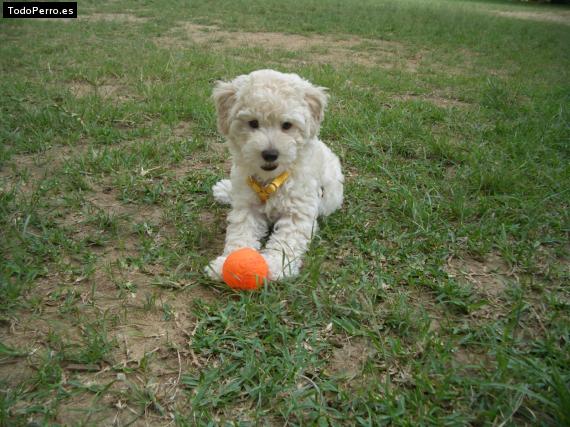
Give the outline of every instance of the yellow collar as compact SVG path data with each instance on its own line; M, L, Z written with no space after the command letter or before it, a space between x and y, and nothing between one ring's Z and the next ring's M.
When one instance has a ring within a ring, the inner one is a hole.
M256 192L261 202L264 203L269 199L272 194L278 190L289 177L289 172L285 171L274 179L268 185L262 186L252 175L248 179L248 183L251 188Z

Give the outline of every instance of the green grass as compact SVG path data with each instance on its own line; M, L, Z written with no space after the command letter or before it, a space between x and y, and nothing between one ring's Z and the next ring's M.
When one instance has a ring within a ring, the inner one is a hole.
M79 20L71 22L20 20L0 21L0 260L0 425L151 425L567 425L570 421L570 310L569 229L570 57L569 8L508 2L351 0L347 1L217 1L80 2ZM252 293L236 293L205 278L202 267L222 250L227 209L214 203L210 187L228 172L209 94L214 80L268 67L295 72L330 90L331 103L320 135L341 158L346 176L346 199L342 210L321 222L321 230L308 252L301 275ZM285 45L235 45L229 32L280 32ZM319 36L320 44L289 50L290 35ZM213 44L192 42L200 28L184 26L187 22L210 26ZM544 18L565 15L566 23Z

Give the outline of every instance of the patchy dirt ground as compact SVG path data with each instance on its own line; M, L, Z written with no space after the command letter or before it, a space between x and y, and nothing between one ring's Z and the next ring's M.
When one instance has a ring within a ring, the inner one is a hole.
M360 376L367 360L375 354L375 350L371 348L367 340L360 338L356 338L349 341L345 342L338 348L334 350L330 361L327 373L332 375L341 377L350 380Z
M188 390L182 391L182 373L196 373L216 362L215 358L197 356L189 345L198 325L191 308L197 299L207 302L219 298L219 290L187 275L185 279L176 278L176 268L185 269L185 251L203 248L194 242L173 255L181 257L177 268L159 257L135 262L152 248L183 246L171 217L169 201L159 199L153 204L126 199L108 173L99 176L81 175L88 185L77 198L74 208L64 204L65 189L49 200L43 212L75 243L87 242L88 249L82 253L67 253L36 276L33 289L25 299L28 305L23 312L0 320L0 342L23 351L20 356L0 361L0 377L15 387L21 384L33 393L35 384L27 380L41 376L47 358L54 356L45 350L59 349L70 358L61 363L62 387L51 396L23 400L11 409L11 415L26 416L31 407L49 405L57 392L74 391L58 408L55 422L70 426L82 421L88 425L168 425L175 409L187 414ZM474 52L461 51L466 61L454 68L436 63L429 52L411 49L402 43L351 36L309 36L271 32L226 31L219 26L189 23L176 23L168 33L154 40L157 46L172 49L183 49L196 46L245 60L263 58L270 64L302 65L307 64L349 65L417 73L433 67L459 74L473 67ZM462 322L503 317L516 274L497 254L481 258L450 258L446 270L449 276L469 288L484 305L461 318ZM373 362L381 376L371 380L390 382L413 388L411 367L379 357L367 338L343 336L326 355L325 373L355 388L368 386L365 369ZM46 180L61 172L66 164L101 148L82 140L73 145L55 145L38 154L14 155L0 171L1 190L18 187L18 198L28 197ZM187 185L197 192L206 190L192 188L203 184L200 171L229 169L224 146L211 139L203 152L147 170L138 165L132 169L130 177L153 176L166 185ZM67 81L67 90L78 99L94 95L109 103L121 103L138 99L134 91L135 83L109 76L95 83L80 79ZM406 289L405 307L419 308L408 312L410 316L430 312L425 329L436 338L444 334L448 315L426 289ZM436 89L426 94L403 91L399 94L380 93L381 88L357 86L353 88L382 96L389 102L426 101L443 108L471 108L471 104ZM206 243L222 247L224 217L217 211L197 210L191 205L187 224L220 231ZM150 19L127 13L96 13L79 18L87 22L105 22L119 24L146 24ZM478 353L462 347L453 353L452 361L459 365L475 365L488 362ZM339 250L333 246L332 264L340 268L350 266L361 249ZM170 136L177 141L191 138L194 117L187 117L172 127ZM534 322L529 330L544 330L542 305L530 306L527 321ZM510 18L562 22L550 15L512 12L498 14ZM109 345L110 351L98 362L87 362L79 351L96 350ZM396 297L378 302L385 320L396 311ZM356 165L346 165L347 185L366 177ZM110 151L127 149L138 142L133 140L104 147ZM423 342L405 348L411 360L424 349ZM299 388L312 386L314 378L303 375ZM323 340L332 337L332 322L323 333ZM448 166L448 177L454 179L457 166ZM360 279L372 282L374 273L365 273ZM109 231L96 222L110 219ZM207 114L197 109L175 114ZM193 203L191 190L182 203ZM77 394L77 383L90 392ZM339 295L353 291L347 286ZM351 150L348 146L339 148L339 152ZM378 266L386 268L386 257ZM403 319L414 327L414 319ZM26 232L41 234L31 227Z
M133 230L132 224L145 224L147 236L157 246L176 235L166 212L166 206L125 202L113 184L86 176L90 189L85 191L77 209L60 208L61 194L51 199L46 212L75 241L94 241L89 252L92 259L86 263L85 254L70 254L54 264L46 264L46 271L36 279L31 297L37 304L38 310L7 319L0 325L0 341L7 346L24 350L23 356L0 362L0 376L13 385L20 384L37 375L45 361L40 356L49 347L61 347L71 358L79 361L66 363L63 368L63 385L78 381L93 388L104 387L109 389L101 398L90 393L72 396L58 408L57 422L72 425L80 419L102 425L142 425L167 423L174 408L184 404L180 381L180 373L199 369L205 361L198 360L187 344L196 324L191 311L192 303L198 298L205 302L216 297L216 290L187 281L172 280L172 274L159 263L147 262L142 267L131 261L141 255L142 237ZM96 147L79 141L75 146L54 145L42 153L14 155L0 171L0 181L3 190L18 188L18 197L29 197L45 180L56 176L66 163L75 161ZM74 349L98 345L92 341L96 336L113 349L104 361L93 364L81 362ZM183 160L169 171L168 179L184 179L185 174L202 159ZM107 235L94 221L94 217L113 218L116 223L115 234ZM184 121L172 129L172 138L188 138L191 126ZM142 414L138 403L133 403L133 395L143 398L153 395L155 404L150 401ZM34 402L22 402L11 411L13 416L25 413ZM129 141L110 148L116 150L129 150ZM211 226L213 219L205 213L198 217ZM139 374L133 376L128 373L134 366ZM30 227L29 233L37 232Z
M475 309L471 310L470 317L477 322L492 319L498 319L506 315L507 309L504 303L509 299L508 292L516 278L515 272L510 268L501 257L495 254L491 254L483 259L478 259L469 257L461 258L453 258L449 259L446 267L449 276L461 283L470 287L474 293L476 299L480 305Z
M570 11L566 10L562 10L558 10L549 12L547 11L538 12L522 11L497 11L494 13L498 16L517 19L537 21L558 23L559 24L570 25Z
M114 101L123 102L134 99L135 97L131 90L129 90L128 86L122 83L117 79L107 79L107 80L97 85L95 85L85 81L72 81L68 83L68 89L75 97L80 98L90 95L97 95L104 99Z
M381 88L373 86L363 86L356 84L350 80L347 80L344 84L348 87L354 88L369 93L374 93L386 100L385 105L387 108L391 108L395 104L391 101L403 102L416 101L428 102L442 108L459 108L463 109L473 107L470 103L459 99L442 91L435 91L429 94L405 93L395 95L384 92ZM331 108L335 108L335 106L331 106Z
M33 190L40 181L50 176L54 170L59 168L66 162L84 153L88 150L89 146L82 141L77 141L76 145L68 145L64 146L58 145L47 148L45 151L32 154L14 155L0 170L0 189L7 190L18 184L20 192L27 193Z
M512 272L501 258L496 255L492 255L483 260L471 258L457 259L450 259L448 263L448 274L452 277L469 282L480 295L492 299L497 299L504 293L507 288L508 275L512 276Z
M456 107L457 108L463 108L470 107L470 104L466 102L436 94L428 95L402 94L391 98L400 101L426 101L431 103L439 107L446 108Z
M349 35L336 37L315 35L309 36L271 32L248 32L238 31L234 32L223 30L216 26L185 23L173 28L172 33L155 39L155 43L161 47L182 48L191 44L205 45L214 49L247 49L257 47L266 50L276 50L293 52L300 54L287 60L296 63L311 63L318 62L330 64L340 64L353 63L369 67L376 66L390 68L401 66L414 72L417 68L419 57L410 57L402 44L396 42L373 39L366 39Z
M80 19L87 21L98 22L102 21L106 22L127 23L144 23L148 21L148 18L140 17L135 15L131 13L126 12L124 13L95 13L84 15L79 16L79 20Z

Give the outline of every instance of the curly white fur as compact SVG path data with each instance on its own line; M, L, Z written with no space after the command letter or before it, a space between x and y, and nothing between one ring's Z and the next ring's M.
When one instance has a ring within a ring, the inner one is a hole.
M210 277L220 280L223 263L230 253L244 246L261 250L261 242L273 224L273 231L261 253L268 263L271 280L297 275L302 264L302 258L318 228L317 217L329 215L341 206L343 198L343 177L338 157L317 137L327 102L327 96L324 88L317 87L295 74L286 74L271 70L260 70L238 77L230 82L218 82L213 93L218 119L218 129L226 137L232 160L230 179L221 180L212 188L216 201L231 204L224 253L211 262L206 270ZM268 183L284 171L291 173L288 180L263 204L247 182L248 176L254 176L260 183ZM265 150L277 150L278 158L268 162L262 155Z

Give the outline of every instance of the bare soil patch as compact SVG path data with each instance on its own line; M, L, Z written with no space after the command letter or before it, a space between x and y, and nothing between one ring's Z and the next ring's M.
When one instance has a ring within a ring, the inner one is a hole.
M134 95L132 94L127 86L116 79L110 79L98 85L96 85L83 81L73 81L68 84L69 91L77 98L81 98L95 94L106 100L111 100L123 102L134 98Z
M103 98L106 99L110 98L112 99L125 100L129 98L124 93L125 87L117 84L104 84L96 88L97 93Z
M52 22L65 23L69 23L73 22L77 20L76 18L34 18L34 20L39 21Z
M27 154L14 155L0 170L0 188L4 189L11 188L18 183L20 191L26 193L32 191L35 187L42 179L49 178L53 171L60 167L67 161L86 152L90 146L78 140L75 145L57 145L49 148L42 152Z
M211 298L214 294L205 289L194 289L177 292L162 290L137 280L139 288L133 296L120 297L110 287L98 286L93 301L86 300L81 311L82 320L113 316L126 316L121 323L106 330L108 339L113 344L114 350L104 361L92 364L66 362L62 363L63 372L62 385L67 388L70 382L93 386L110 387L100 396L90 393L71 394L58 409L57 420L66 425L74 425L87 418L89 414L80 410L96 406L97 410L92 419L101 425L112 425L115 419L125 423L138 418L138 425L164 425L177 406L184 403L185 397L180 383L181 373L203 366L187 345L191 341L195 320L189 309L193 300L200 297ZM0 375L13 387L24 384L33 378L46 352L53 344L53 337L57 336L64 341L70 350L82 347L82 328L74 326L75 314L60 314L57 309L48 307L40 316L22 316L12 330L0 327L0 337L4 343L28 352L28 357L13 358L7 363L0 365ZM149 389L164 412L160 414L153 407L141 408L140 393ZM23 400L15 411L23 413L36 403ZM156 302L152 307L148 302L148 295L152 295ZM88 282L77 286L89 288ZM137 373L127 373L133 368Z
M113 408L111 405L107 406L103 404L102 399L96 397L89 393L82 393L78 395L69 397L58 406L57 419L58 424L63 425L77 425L81 419L88 425L125 425L130 421L125 415L129 415L132 420L133 414L127 411L121 411L117 408ZM90 381L91 385L105 386L111 380L107 378L107 381ZM78 376L75 380L81 380ZM130 424L135 426L138 424Z
M403 45L396 42L362 38L349 35L338 37L317 35L309 36L271 32L246 32L238 31L234 32L223 30L216 26L201 25L192 23L185 23L168 34L155 39L156 44L161 47L185 47L189 44L205 45L214 49L238 49L256 47L266 50L278 50L292 52L302 52L302 58L292 58L288 61L303 63L316 62L332 64L340 63L344 64L351 63L370 67L374 66L393 68L402 65L412 71L417 69L417 58L407 58L406 51ZM183 37L176 36L182 31Z
M224 145L219 143L213 143L208 145L208 149L201 153L196 153L192 158L184 159L176 165L168 168L167 173L177 180L183 179L191 171L209 170L216 169L222 171L226 177L229 173L231 168L231 161Z
M192 302L198 298L209 300L217 296L214 290L189 281L175 283L170 281L168 274L160 264L147 264L140 268L127 260L140 254L140 239L125 226L116 239L110 239L102 246L91 248L97 256L92 273L81 277L79 270L66 269L59 265L48 266L49 272L34 284L34 296L41 299L42 313L22 313L9 324L0 324L0 340L7 345L28 352L28 356L12 358L5 364L0 364L0 374L14 387L27 381L33 376L49 348L53 348L53 336L58 337L71 349L82 349L85 332L84 325L106 318L106 335L114 350L102 361L93 364L63 363L63 387L69 382L110 387L99 397L91 393L72 394L58 409L57 421L69 425L88 420L103 425L124 424L135 420L134 425L161 425L169 422L174 409L184 404L186 399L180 383L181 373L203 366L189 347L196 321L191 311ZM160 206L141 211L138 206L124 203L118 200L114 191L97 187L86 198L86 204L117 215L128 215L129 221L145 219L159 224L164 220ZM91 227L85 224L81 212L65 220L77 230L76 238ZM142 408L139 397L145 390L151 392L160 408L151 406ZM23 401L17 409L23 413L35 402ZM91 416L80 409L96 407L97 411ZM66 302L71 294L75 301L66 312ZM160 231L154 237L160 239ZM136 373L128 373L132 367Z
M463 370L467 370L471 368L475 368L479 366L486 366L490 367L492 365L493 361L487 353L478 353L474 352L469 349L461 347L458 347L456 351L453 354L453 363Z
M400 101L426 101L431 103L439 107L446 108L464 108L469 107L470 104L459 100L445 97L436 94L428 95L404 94L391 97L394 99Z
M366 340L362 338L356 338L344 343L340 348L336 348L333 352L327 371L330 374L343 377L349 380L356 378L360 375L368 358L374 354L374 351Z
M447 271L450 276L467 282L473 285L474 290L482 296L490 300L497 300L504 292L508 286L507 282L512 273L507 264L498 256L493 254L482 260L471 258L458 259L454 258L449 260L447 266Z
M517 11L495 11L494 14L498 16L517 19L526 20L557 23L566 25L570 25L570 11L566 10L555 10L557 11L543 12Z
M191 137L192 133L191 131L192 127L192 123L190 122L185 121L181 121L172 129L172 133L175 137L180 138L187 138Z
M94 93L94 86L89 83L82 81L74 81L69 83L68 87L70 91L75 97L80 98L84 97L90 94Z
M2 362L0 365L0 378L10 387L16 387L22 380L22 379L31 377L35 371L27 362L25 357L16 357ZM0 333L0 337L4 345L9 345L4 335Z
M419 101L428 102L442 108L470 108L472 104L458 99L451 93L446 93L446 91L435 91L429 94L406 93L394 94L386 92L377 86L367 85L360 85L348 79L344 84L348 87L357 89L364 92L377 94L381 98L387 100L384 104L387 108L391 108L395 105L390 100L401 102L414 101Z
M83 20L96 22L101 21L123 23L144 23L148 21L148 18L140 17L130 13L93 13L95 14L84 15L79 17L79 19Z
M86 196L86 201L98 209L102 210L112 215L128 217L132 223L143 222L150 222L154 224L159 224L163 215L162 208L157 205L128 204L118 200L116 192L113 187L95 187L95 191Z

